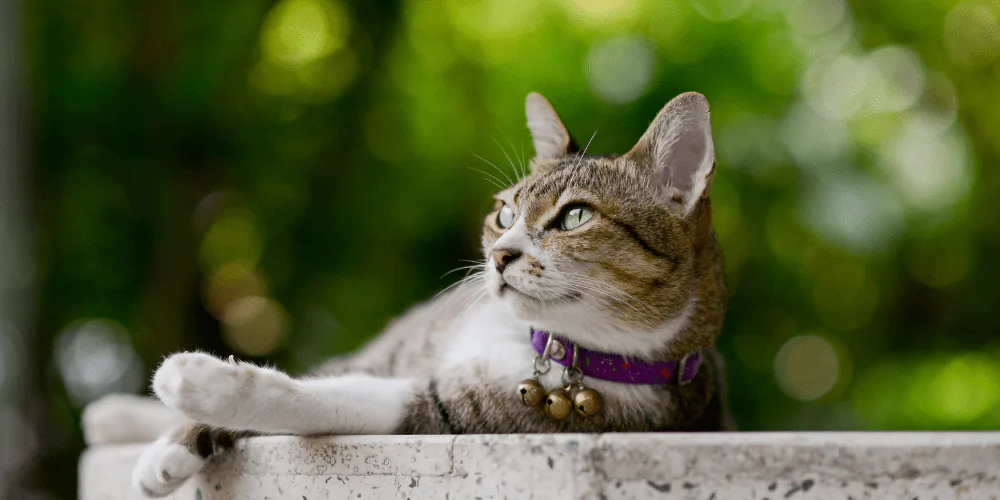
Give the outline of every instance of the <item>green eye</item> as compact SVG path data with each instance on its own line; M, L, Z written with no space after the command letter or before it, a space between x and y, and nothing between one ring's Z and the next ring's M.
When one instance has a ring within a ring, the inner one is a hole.
M582 225L591 220L594 215L592 210L586 207L578 206L565 211L565 214L560 224L560 228L563 230L572 230Z
M515 215L513 210L508 206L504 205L501 209L498 215L497 222L499 226L505 229L511 227L514 223L515 219Z

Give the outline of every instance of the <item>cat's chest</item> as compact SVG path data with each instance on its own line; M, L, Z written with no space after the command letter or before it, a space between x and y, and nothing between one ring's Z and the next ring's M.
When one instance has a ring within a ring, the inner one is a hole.
M482 384L487 383L513 387L522 380L533 377L534 361L538 354L531 345L531 324L513 317L501 304L493 303L485 306L458 324L448 339L443 343L442 356L437 375L449 379L460 378L472 384ZM538 378L547 388L561 385L562 366L552 363L549 371Z
M438 377L469 377L486 378L493 382L513 382L532 376L532 361L537 354L530 344L530 325L514 317L499 304L489 303L470 314L459 323L442 344L442 361L438 368Z
M534 372L533 363L538 354L530 344L530 324L512 316L501 304L494 302L480 308L458 322L441 345L440 360L436 367L435 378L453 389L451 396L461 397L466 391L479 392L485 385L500 388L509 387L513 393L519 382L532 377ZM668 402L660 400L652 386L630 385L588 378L584 381L588 387L598 390L608 402L617 402L620 407L629 407L634 410L654 408L658 411L665 409ZM548 371L537 378L545 388L552 389L565 385L562 379L563 366L552 362ZM443 394L444 399L449 399L448 394Z

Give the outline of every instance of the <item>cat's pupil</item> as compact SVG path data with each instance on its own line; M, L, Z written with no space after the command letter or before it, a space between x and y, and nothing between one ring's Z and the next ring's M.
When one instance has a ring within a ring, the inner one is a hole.
M561 222L561 229L566 230L572 230L582 225L590 220L593 214L587 207L575 207L566 211Z

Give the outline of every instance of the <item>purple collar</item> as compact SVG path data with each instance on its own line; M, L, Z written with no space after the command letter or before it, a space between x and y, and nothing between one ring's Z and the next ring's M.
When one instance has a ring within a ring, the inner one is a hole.
M680 361L656 362L652 363L638 359L630 359L621 355L611 354L580 348L578 362L584 376L614 382L637 385L660 385L670 383L680 371L680 383L685 384L694 379L698 372L702 359L700 352L689 354ZM560 343L562 348L550 351L550 358L564 366L570 366L574 355L574 344L556 336L554 341ZM547 332L533 329L531 345L540 355L544 352L549 336Z

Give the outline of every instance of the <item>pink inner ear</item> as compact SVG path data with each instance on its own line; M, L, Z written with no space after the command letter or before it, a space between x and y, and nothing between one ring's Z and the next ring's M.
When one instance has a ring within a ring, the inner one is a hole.
M666 146L657 146L656 159L658 170L656 176L658 182L664 186L670 186L684 193L688 193L695 188L698 173L704 166L708 147L707 138L703 131L693 128L687 128L686 130L672 131L671 135L677 134ZM679 126L691 125L688 123L684 123ZM696 192L689 195L696 196Z
M549 102L542 95L535 93L530 93L526 100L526 113L528 125L536 152L536 157L543 159L557 158L566 154L570 141L569 135L556 112Z
M714 164L714 151L708 102L703 95L693 92L680 95L667 103L629 154L653 169L654 180L658 183L661 193L677 206L681 207L684 214L688 213L706 190Z

